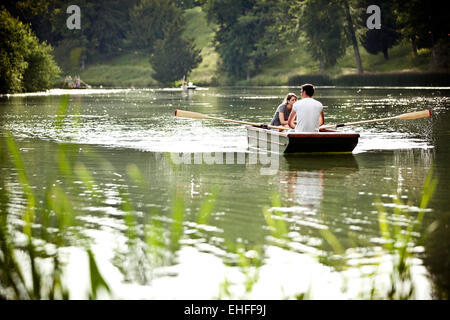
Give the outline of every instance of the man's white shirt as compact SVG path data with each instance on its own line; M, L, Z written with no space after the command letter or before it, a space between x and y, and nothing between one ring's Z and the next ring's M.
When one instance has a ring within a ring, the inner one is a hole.
M295 128L295 132L319 132L319 121L321 113L323 110L323 105L318 101L312 98L303 98L294 103L293 108L296 112L297 124Z

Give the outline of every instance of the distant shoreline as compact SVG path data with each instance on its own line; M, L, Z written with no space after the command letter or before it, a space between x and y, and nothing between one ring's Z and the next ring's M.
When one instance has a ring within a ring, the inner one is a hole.
M297 86L306 83L312 83L317 86L356 87L371 86L380 87L384 86L389 87L450 87L450 72L443 72L369 72L361 75L357 74L349 74L332 77L324 74L314 74L296 75L289 78L287 82L277 80L261 82L253 80L243 80L232 83L221 83L213 82L195 83L195 85L202 87L222 87L227 86L231 87L248 86ZM105 83L99 83L95 81L90 81L91 88L161 88L154 82L130 84L110 79ZM51 88L60 88L61 83L58 79Z

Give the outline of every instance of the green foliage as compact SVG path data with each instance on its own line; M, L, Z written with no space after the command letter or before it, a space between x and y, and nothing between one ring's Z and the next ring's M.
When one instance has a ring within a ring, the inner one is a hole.
M53 22L54 14L61 1L59 0L3 0L1 4L10 12L12 16L18 18L22 23L30 25L31 29L41 41L46 41L53 44L59 32L55 32Z
M212 191L205 199L198 213L197 218L197 223L200 224L207 224L213 209L215 205L218 193L218 189L216 188L212 190Z
M345 35L344 22L345 15L344 10L340 2L336 1L320 0L311 0L306 2L302 10L300 21L301 27L306 36L306 47L314 59L317 59L320 63L320 68L322 71L335 65L337 61L345 52L347 44L347 40Z
M69 299L69 292L64 283L62 275L64 265L61 260L59 250L48 250L49 245L55 244L57 249L65 245L64 238L70 232L77 232L68 229L75 225L75 215L74 204L70 195L65 192L63 185L52 180L45 193L46 199L39 203L29 182L19 149L14 139L8 132L4 132L5 139L0 139L0 144L5 140L8 152L2 152L0 160L5 161L3 157L7 153L18 175L18 181L26 202L22 217L21 225L23 225L22 234L26 236L26 243L17 240L21 233L14 225L8 205L8 192L2 175L0 179L0 240L0 298L5 299ZM92 188L92 177L82 164L77 163L73 166L66 152L69 148L65 145L61 145L57 155L58 166L67 183L75 184L71 177L76 173L87 189ZM90 273L91 287L89 297L95 299L100 289L104 288L109 292L109 287L100 273L93 254L90 249L87 249ZM67 109L68 98L64 97L61 102L58 117L65 117ZM39 224L42 229L40 240L34 226ZM55 233L47 231L57 227L59 232ZM21 258L17 258L19 251ZM43 208L37 204L42 204Z
M424 183L419 207L421 209L413 221L403 228L397 225L391 228L388 222L388 216L383 206L379 202L378 207L378 217L380 232L385 241L384 246L393 259L393 265L392 270L389 275L390 279L390 287L387 293L387 299L400 299L404 300L413 298L416 289L412 280L411 267L413 257L412 250L415 243L413 235L422 225L424 215L428 204L437 186L437 179L433 177L433 168L431 168L428 173ZM404 203L399 199L394 200L397 205L394 210L394 217L408 216L408 212L403 212L400 208Z
M223 69L227 74L236 79L241 79L250 77L258 72L262 63L266 57L273 43L279 43L275 32L268 32L269 28L273 22L273 11L277 6L275 1L263 1L241 0L237 1L227 0L210 0L205 3L204 9L207 13L209 21L216 23L218 26L215 39L216 45L216 50L219 54L223 62Z
M0 12L0 93L11 93L25 91L36 91L49 88L52 80L59 72L59 68L54 61L51 55L52 48L45 43L40 43L36 36L31 32L30 28L11 16L7 10L3 9Z
M196 67L197 67L202 60L200 53L202 51L196 48L192 40L185 40L182 36L183 27L176 24L172 24L168 28L163 39L156 42L154 54L149 58L155 72L153 78L163 84L169 84L186 76Z
M89 296L90 299L97 299L97 295L99 291L99 290L103 289L107 291L109 293L111 292L109 287L107 283L104 279L99 270L94 256L91 250L89 248L87 251L89 262L90 277L91 283L91 292Z
M87 6L88 10L84 9L83 14L86 20L90 21L90 26L83 26L82 29L86 36L89 42L93 44L95 50L102 55L116 55L121 52L122 47L128 25L128 14L127 10L129 5L125 2L120 0L98 0L91 3Z
M0 93L19 92L22 90L23 86L22 82L23 74L28 66L28 64L25 59L26 52L25 48L27 41L31 34L28 28L16 19L13 18L5 9L0 11Z
M180 23L181 10L174 5L174 1L160 0L142 0L130 9L130 22L127 40L133 48L146 49L151 53L156 42L156 40L164 39L164 31L167 26L174 23Z
M401 28L404 36L414 41L418 48L431 48L441 39L446 39L448 42L448 32L449 22L445 4L440 1L401 0L394 0L392 10L394 10L397 15L397 20Z
M298 73L310 73L319 71L316 65L320 65L320 71L334 72L339 67L339 59L345 52L349 38L349 30L342 1L309 0L303 1L279 0L133 0L129 1L113 0L80 0L76 3L81 9L81 30L69 30L66 26L67 15L66 8L74 2L67 0L5 0L1 4L23 23L28 25L39 38L55 47L55 59L65 72L71 74L81 74L85 67L117 56L153 53L158 40L162 40L172 24L186 24L179 18L182 13L202 7L210 22L217 24L217 31L200 31L193 36L203 39L195 44L202 50L203 61L190 80L206 83L228 82L242 84L239 80L246 79L253 84L285 84L288 76L280 70L271 72L269 78L264 72L277 55L278 50L296 47L295 55L305 55L301 51L306 49L310 56L307 61L298 66ZM439 2L427 2L416 0L389 0L377 5L381 6L382 30L368 30L366 26L366 8L372 2L364 0L348 1L355 30L366 50L371 53L381 52L392 59L392 48L400 39L410 41L416 57L419 48L430 48L432 54L426 59L433 59L433 68L446 70L450 66L448 31L448 19ZM27 46L20 45L14 49L10 44L6 44L2 33L2 51L13 53L13 57L4 54L0 55L1 73L0 86L4 92L18 92L26 90L39 90L49 86L49 75L54 71L48 57L52 50L45 44L28 59L39 65L40 73L28 65L28 61L16 54ZM117 81L120 86L144 86L157 84L148 76L151 70L130 70L135 66L130 64L123 70L114 69L109 75L102 72L92 71L96 78L87 82L92 84L113 85L116 78L127 77ZM382 64L377 71L391 71L395 63ZM157 73L173 73L171 64L165 61L163 70ZM163 82L172 82L175 77L163 76ZM211 47L210 38L215 34L215 50ZM363 66L370 59L361 52ZM24 73L29 66L29 72L25 83ZM411 62L409 69L415 68L415 63ZM160 52L166 53L159 42ZM350 67L354 69L354 57ZM284 65L289 59L278 63ZM29 89L23 86L29 82ZM15 24L9 23L9 28Z
M107 57L113 57L122 53L126 44L125 41L129 28L129 9L132 8L137 1L105 0L92 1L88 0L81 0L76 3L69 0L58 0L58 3L52 15L52 34L48 36L53 39L57 54L57 60L63 67L65 72L80 72L86 64L93 63L97 61L103 60ZM81 12L81 30L71 30L67 28L66 23L69 16L66 11L69 6L74 4L79 5ZM79 55L79 61L70 61L74 49L81 50L81 55Z
M284 241L288 240L288 228L286 224L285 220L283 220L283 213L277 210L270 211L266 206L263 210L264 216L266 223L269 228L271 235L276 239ZM278 194L272 194L272 207L281 207L281 203Z
M201 0L174 0L176 6L183 9L188 9L192 8L197 5L198 5L199 2L201 2Z
M25 245L18 244L16 237L18 231L10 227L10 223L8 203L8 196L5 185L5 181L0 176L0 189L2 190L0 200L0 275L0 298L5 299L68 299L68 293L61 280L61 264L57 254L48 254L42 246L38 246L34 243L32 225L34 222L36 207L36 198L28 180L20 153L15 141L7 132L5 132L7 149L14 166L18 173L18 180L26 199L26 207L22 215L23 232L27 240ZM49 262L48 269L50 274L43 272L37 260L45 258ZM23 258L18 261L16 253L20 249L26 256L25 262L28 268L23 267ZM43 220L43 228L49 227L48 220ZM48 235L44 233L44 239L47 240Z
M172 217L173 221L171 229L170 246L171 250L176 251L179 247L179 242L182 236L184 231L183 227L184 215L184 202L181 197L177 196L174 201L172 208Z
M52 55L52 47L44 42L41 44L35 42L30 49L30 52L26 58L28 66L23 75L23 84L26 92L38 91L50 88L54 79L61 71L57 64L56 64Z

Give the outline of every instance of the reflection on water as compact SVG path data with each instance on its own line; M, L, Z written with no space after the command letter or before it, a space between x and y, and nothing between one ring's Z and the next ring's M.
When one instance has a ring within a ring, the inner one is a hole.
M318 99L324 103L327 123L355 121L394 115L430 107L434 111L431 119L383 123L345 129L361 133L361 139L354 153L349 155L324 155L280 156L277 175L262 175L260 170L268 165L250 161L253 154L248 150L245 129L229 123L197 121L173 118L173 110L181 108L219 117L267 123L287 91L297 91L292 88L211 89L186 94L178 90L100 90L96 92L70 93L67 115L61 116L59 93L52 94L12 96L0 99L0 127L12 133L17 142L37 204L33 236L52 243L60 233L65 241L59 245L66 256L69 284L75 298L85 298L88 261L82 249L86 242L90 244L102 272L118 298L210 298L218 296L219 287L226 277L232 283L243 282L238 253L230 249L229 242L243 245L246 259L259 255L262 263L251 297L259 299L293 297L314 284L314 298L342 298L358 296L360 288L366 288L375 269L384 267L389 254L383 253L384 238L380 234L379 207L385 208L390 229L407 227L419 213L422 187L429 169L434 166L439 183L424 217L423 228L413 234L411 250L414 254L413 275L418 287L417 298L432 298L434 289L443 298L448 292L448 239L445 229L448 208L449 160L448 98L445 89L390 90L364 89L358 94L354 88L318 90ZM9 223L22 235L23 211L28 205L4 140L5 131L1 131L0 164L2 204L9 212ZM55 213L46 209L50 194L58 190L66 192L75 213L73 225L60 231ZM273 239L264 216L265 211L277 213L275 220L285 223L287 232L283 245ZM237 161L219 163L203 161L211 156L212 152L229 152ZM202 158L198 163L175 163L171 152L188 154L193 159ZM343 293L340 286L347 281L350 289ZM206 221L199 218L199 212L208 213ZM425 243L418 241L427 235Z
M323 192L324 174L320 171L316 172L300 171L295 172L296 180L294 183L295 189L294 193L294 197L297 203L303 206L314 208L318 206L321 202L323 196Z

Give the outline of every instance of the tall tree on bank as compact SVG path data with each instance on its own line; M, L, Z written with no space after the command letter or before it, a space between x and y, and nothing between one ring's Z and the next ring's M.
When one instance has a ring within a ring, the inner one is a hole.
M345 16L346 14L348 32L354 49L355 59L359 75L363 73L363 70L360 56L359 49L357 41L353 24L353 20L350 13L350 9L349 5L348 0L344 0L343 3L345 11Z
M149 57L154 71L153 78L164 85L170 84L188 75L193 69L199 65L202 60L200 53L201 49L196 49L192 39L184 39L182 36L184 29L184 24L177 23L173 23L167 27L164 33L164 38L156 41L153 54Z
M261 64L267 55L268 51L268 47L264 45L264 41L269 40L269 35L266 31L268 26L272 23L271 11L278 1L270 0L206 0L203 8L207 14L208 20L216 23L218 27L215 38L215 44L216 50L219 54L223 63L222 67L228 75L235 79L249 79L250 76L258 72Z
M0 9L0 93L12 93L26 91L36 91L50 88L52 79L58 75L60 71L51 54L52 48L45 43L40 43L38 39L32 32L28 25L25 25L17 19L13 17L6 9Z
M344 54L347 44L347 39L345 35L344 20L345 22L345 14L340 1L316 0L308 0L302 5L302 9L300 21L300 27L306 36L306 47L311 54L313 58L318 60L320 64L320 70L324 71L328 68L336 64L337 60Z
M130 9L129 17L130 16L129 30L127 34L127 42L129 47L133 48L144 49L152 53L156 41L164 38L164 30L166 26L174 22L182 13L180 8L178 8L174 5L174 1L162 0L140 0L137 4Z

